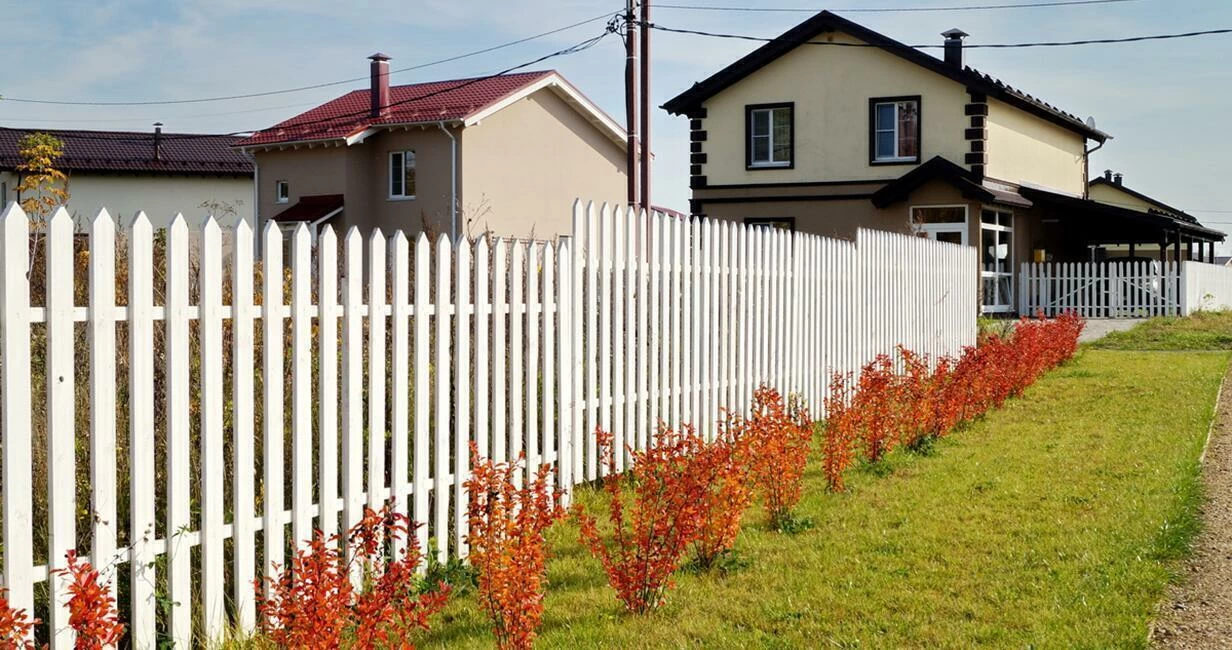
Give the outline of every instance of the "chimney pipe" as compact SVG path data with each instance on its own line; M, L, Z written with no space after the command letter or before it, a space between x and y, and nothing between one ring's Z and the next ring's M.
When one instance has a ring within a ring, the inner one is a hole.
M371 106L370 115L374 118L383 117L388 114L390 102L389 75L389 63L390 57L379 52L367 57L371 60L370 69L370 90Z
M1111 182L1113 178L1113 173L1111 169L1106 169L1103 174L1105 181Z
M944 45L944 62L961 70L964 66L963 39L969 35L958 28L954 28L942 33L945 38Z
M1112 179L1114 184L1118 186L1122 186L1123 174L1119 173L1115 173Z
M153 161L161 161L161 136L163 123L157 121L153 126L155 126L153 140Z

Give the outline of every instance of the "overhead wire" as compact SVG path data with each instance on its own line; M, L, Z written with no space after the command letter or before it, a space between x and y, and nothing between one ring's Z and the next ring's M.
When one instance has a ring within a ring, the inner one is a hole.
M943 12L1045 8L1137 2L1144 0L1054 0L1042 2L1010 3L1002 4L934 6L912 7L863 7L833 8L828 10L835 13L898 13ZM709 5L656 4L655 9L708 11L788 13L816 13L820 9L792 7L740 7Z

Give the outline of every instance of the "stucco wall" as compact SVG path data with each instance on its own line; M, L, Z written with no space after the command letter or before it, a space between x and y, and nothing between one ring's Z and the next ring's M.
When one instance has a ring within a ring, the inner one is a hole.
M1082 136L994 99L990 99L987 126L988 135L987 142L988 162L985 173L989 177L1016 184L1029 183L1076 195L1083 194L1086 183L1083 161L1086 140Z
M69 177L70 200L67 207L75 219L80 231L104 206L120 226L126 226L139 211L144 211L155 228L167 227L177 213L182 213L191 227L199 227L211 210L201 206L206 203L217 204L219 208L215 215L224 227L233 226L239 219L252 219L252 179L243 177L199 177L175 176L107 175L76 173ZM7 183L8 201L17 200L16 189L18 182L15 174L0 174L0 183Z
M708 135L702 147L708 158L702 169L709 184L833 181L897 178L911 169L913 165L869 165L869 98L911 95L921 95L921 163L939 154L961 165L968 145L963 136L969 121L963 110L970 97L962 85L877 48L802 45L709 99L704 105L708 113L702 124ZM746 170L745 105L795 101L795 168ZM816 38L858 43L851 36L827 33Z
M388 234L400 229L409 235L418 233L426 227L433 234L450 234L450 194L451 158L449 137L436 126L414 127L406 130L384 131L371 137L362 144L352 147L347 169L346 220L348 225L356 225L366 231L378 226ZM416 193L414 199L391 199L389 195L389 156L392 151L415 151L416 167ZM452 126L451 131L458 139L458 165L461 170L463 151L463 130ZM460 202L463 177L460 173L458 189Z
M1089 197L1093 200L1118 206L1146 212L1153 208L1160 208L1156 206L1139 198L1126 193L1120 189L1107 184L1089 185Z
M303 195L342 194L345 188L346 150L340 147L321 148L317 147L255 153L255 158L257 165L260 203L258 213L262 220L268 219L295 204ZM275 203L275 183L281 180L288 181L289 199L287 203Z
M587 121L550 89L543 89L499 111L479 124L466 129L463 138L465 154L463 169L467 182L464 203L470 233L477 234L488 230L503 236L548 238L571 232L572 204L577 199L622 203L626 197L625 150Z

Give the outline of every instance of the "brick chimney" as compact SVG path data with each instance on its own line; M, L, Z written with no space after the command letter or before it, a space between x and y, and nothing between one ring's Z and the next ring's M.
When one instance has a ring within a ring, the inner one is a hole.
M944 62L961 70L964 66L963 39L969 35L958 28L954 28L942 33L945 38L944 45Z
M390 102L389 75L389 56L379 52L368 57L371 62L370 69L371 85L370 89L371 107L370 113L371 117L383 117L388 114Z
M153 161L161 161L161 136L163 123L159 122L154 123L153 148Z

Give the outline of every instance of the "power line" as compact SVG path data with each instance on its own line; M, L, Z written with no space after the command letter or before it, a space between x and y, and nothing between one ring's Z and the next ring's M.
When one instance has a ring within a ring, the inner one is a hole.
M110 123L133 122L149 123L161 120L168 119L167 116L153 117L97 118L75 119L49 119L26 117L4 117L3 122L63 123L68 124L95 123ZM231 111L204 113L200 114L176 115L173 119L192 119L255 113L267 111L306 107L319 105L319 102L301 102L299 103Z
M0 101L32 104L78 106L139 106L174 105L238 100L307 91L347 84L370 79L364 76L285 89L224 96L173 100L115 101L69 101L6 97L0 97ZM611 17L611 11L606 13L561 27L490 47L390 71L390 75L427 68L488 53L532 41Z
M503 76L524 68L532 66L552 58L579 53L595 46L607 36L614 32L614 25L610 24L603 33L570 46L517 65L506 68L496 73L465 79L454 85L390 103L385 107L390 108L457 91L480 82ZM305 127L324 125L319 129L300 132L297 137L311 136L323 130L352 118L369 114L369 108L321 118L287 126L300 131ZM162 134L162 141L201 139L225 136L238 136L258 133L272 129L274 127L264 127L259 129L240 130L222 134ZM103 141L123 141L144 142L149 141L152 136L143 135L139 137L127 134L119 134L112 136L101 134L75 135L73 139ZM14 129L6 127L0 127L3 131L29 131L29 129Z
M881 7L875 8L861 7L830 9L833 13L894 13L941 12L1043 8L1137 2L1143 0L1058 0L1047 2L1036 2L1008 4L953 6L907 7ZM819 9L783 7L733 7L700 5L656 4L655 9L746 12L817 13Z
M1225 28L1181 33L1150 35L1116 38L1092 39L1069 41L1030 42L987 44L964 44L964 49L978 48L993 49L1004 49L1075 46L1099 44L1118 44L1147 41L1179 39L1232 33L1232 28ZM769 42L777 39L772 38L726 33L720 33L678 28L673 28L651 23L648 27L661 31L718 38L763 42ZM801 44L846 47L868 47L885 49L892 46L862 42L824 41L807 41ZM938 44L918 44L901 46L916 49L939 49L945 46Z

